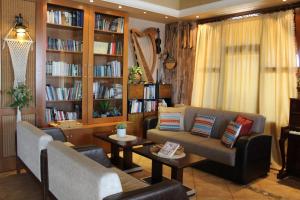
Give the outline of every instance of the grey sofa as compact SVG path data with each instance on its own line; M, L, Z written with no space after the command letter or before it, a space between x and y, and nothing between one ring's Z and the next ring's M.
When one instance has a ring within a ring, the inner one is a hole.
M259 177L267 175L270 167L271 143L271 136L263 134L265 125L265 117L261 115L217 110L195 107L187 107L185 111L184 122L184 131L177 132L173 131L162 131L156 128L157 121L157 117L151 117L145 120L144 126L147 139L148 139L156 143L164 143L167 141L171 141L179 143L184 146L186 152L194 153L202 156L208 159L210 161L205 161L206 168L199 165L200 168L208 171L218 173L222 172L221 176L224 176L240 183L245 184ZM251 129L252 135L247 137L245 136L239 138L236 143L235 147L231 149L224 146L220 140L228 124L231 120L234 121L239 114L255 121ZM196 135L192 135L190 132L194 122L194 118L197 114L210 115L216 116L216 120L212 130L211 138L207 138Z

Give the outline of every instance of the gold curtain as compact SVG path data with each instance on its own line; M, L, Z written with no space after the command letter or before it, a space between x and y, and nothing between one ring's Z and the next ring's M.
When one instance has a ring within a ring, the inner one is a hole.
M266 133L272 134L274 139L273 157L275 161L279 161L277 143L280 127L288 124L289 102L289 98L296 96L296 79L295 75L296 65L296 52L294 22L294 16L293 11L287 11L270 14L224 21L220 22L201 25L198 26L198 31L196 55L194 82L191 105L243 112L258 113L267 117Z

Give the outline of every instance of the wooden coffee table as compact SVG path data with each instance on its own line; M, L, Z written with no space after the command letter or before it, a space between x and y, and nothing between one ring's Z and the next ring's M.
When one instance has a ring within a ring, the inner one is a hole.
M150 152L150 149L151 145L147 145L149 146L138 147L140 148L134 148L133 151L135 153L143 156L152 160L152 173L151 177L148 177L143 180L150 184L154 184L163 181L164 178L162 172L162 168L163 164L168 166L171 167L171 179L174 179L182 183L183 181L183 170L184 168L192 166L203 160L204 158L195 154L190 153L186 153L186 156L182 158L178 159L172 159L162 158L155 155ZM191 196L195 194L194 190L185 186L184 186L187 192L187 196Z
M136 140L130 141L120 141L112 139L109 136L113 134L111 133L94 133L93 136L98 139L108 142L111 144L111 157L110 157L112 164L113 164L120 169L127 173L131 173L139 171L143 170L142 169L142 167L132 162L132 150L134 146L145 145L153 144L154 143L150 141L136 136ZM121 158L119 154L120 152L120 147L123 151L123 158Z

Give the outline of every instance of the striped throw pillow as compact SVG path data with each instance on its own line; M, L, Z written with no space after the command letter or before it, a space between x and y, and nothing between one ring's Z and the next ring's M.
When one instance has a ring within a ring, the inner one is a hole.
M183 115L180 113L161 113L159 117L159 129L162 130L178 131L182 131L184 129L183 124Z
M225 146L229 148L233 148L234 144L240 133L242 126L242 125L235 122L231 121L228 125L221 139L221 141Z
M194 124L192 130L191 129L192 134L198 135L206 137L209 137L211 134L214 123L217 117L213 116L197 115L195 119Z

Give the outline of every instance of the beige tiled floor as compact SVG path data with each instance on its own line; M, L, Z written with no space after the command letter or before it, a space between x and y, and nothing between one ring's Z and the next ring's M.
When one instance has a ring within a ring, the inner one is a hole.
M193 168L186 168L184 171L184 178L183 183L187 186L196 190L196 195L189 199L194 200L264 200L300 200L300 179L289 178L285 180L281 181L277 181L276 175L278 171L273 169L269 173L268 177L259 179L255 181L248 185L244 185L244 186L236 184L228 180L226 180ZM138 178L151 174L151 161L148 159L138 155L134 154L133 158L135 163L140 164L144 169L144 171L133 174L133 175ZM165 166L164 165L163 172L165 177L170 177L170 168Z

